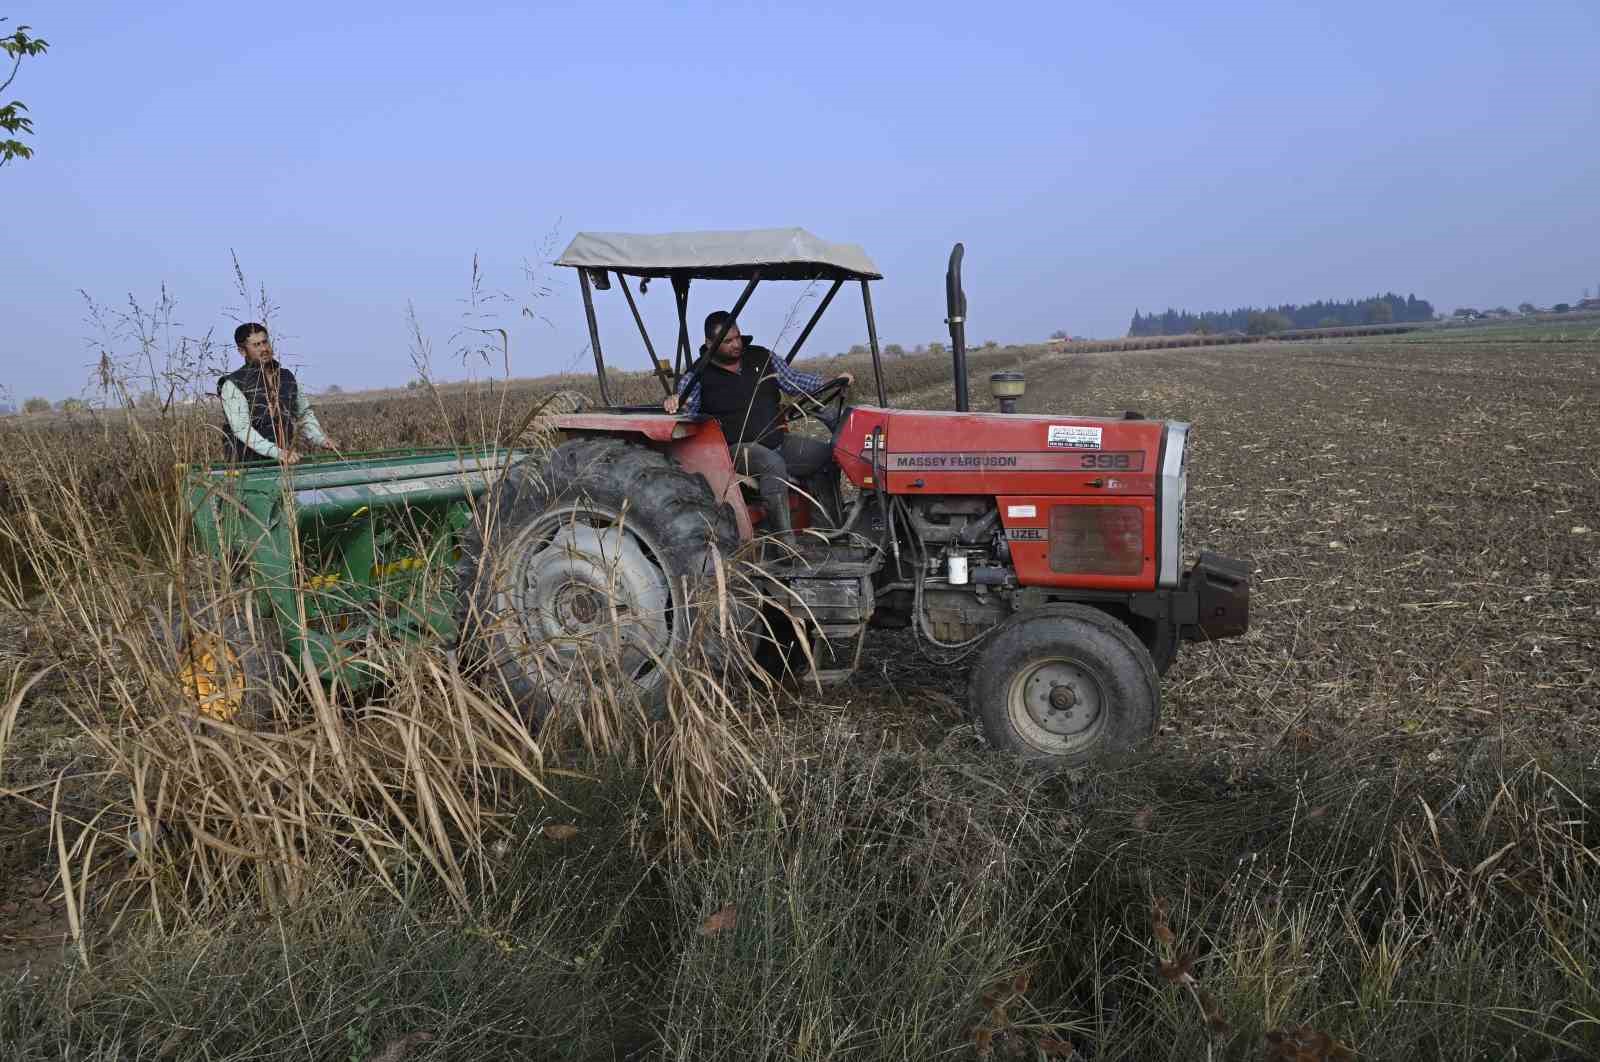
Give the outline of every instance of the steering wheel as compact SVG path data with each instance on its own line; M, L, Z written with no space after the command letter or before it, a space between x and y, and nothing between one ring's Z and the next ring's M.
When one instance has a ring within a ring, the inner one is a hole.
M836 434L842 421L845 404L844 400L852 382L843 377L838 377L809 394L797 396L784 412L784 420L786 424L812 416L828 428L831 434Z

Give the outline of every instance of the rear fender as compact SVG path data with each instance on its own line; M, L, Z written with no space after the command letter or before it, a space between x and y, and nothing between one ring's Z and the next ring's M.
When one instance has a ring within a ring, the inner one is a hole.
M681 468L704 479L718 502L729 504L733 510L742 543L754 537L754 528L748 508L743 499L727 442L716 420L657 414L625 414L591 413L562 415L552 418L555 428L569 436L608 436L646 440L652 447L666 454Z
M642 436L656 442L671 442L692 437L705 431L708 423L697 418L659 413L611 413L597 412L559 415L549 419L556 429L568 433L580 433L589 435Z

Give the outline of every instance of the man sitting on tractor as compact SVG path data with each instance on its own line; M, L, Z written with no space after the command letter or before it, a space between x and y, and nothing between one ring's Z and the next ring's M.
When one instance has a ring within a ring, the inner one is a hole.
M254 322L240 325L233 336L246 364L218 380L218 392L226 416L225 459L235 462L279 461L289 466L301 460L296 444L300 435L311 445L330 450L336 449L336 443L322 431L306 395L299 389L294 374L277 363L265 326Z
M715 311L705 319L706 343L701 346L701 360L681 381L678 394L666 398L662 404L667 413L705 414L718 420L740 473L756 477L767 514L767 526L791 550L796 546L790 518L788 496L790 476L800 479L830 523L834 517L820 507L837 494L837 473L830 443L785 432L778 394L808 395L831 383L814 374L796 370L766 348L751 344L727 311ZM721 333L724 337L715 351L708 354L707 347ZM854 378L848 372L840 378L848 385Z

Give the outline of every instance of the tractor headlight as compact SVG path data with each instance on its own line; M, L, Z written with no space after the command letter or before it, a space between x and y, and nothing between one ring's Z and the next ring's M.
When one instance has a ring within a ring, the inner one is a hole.
M1187 477L1186 461L1189 423L1168 421L1163 438L1158 492L1159 554L1158 587L1176 587L1180 584Z

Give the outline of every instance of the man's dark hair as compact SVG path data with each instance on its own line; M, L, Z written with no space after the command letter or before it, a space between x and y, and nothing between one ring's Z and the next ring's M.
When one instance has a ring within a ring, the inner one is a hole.
M258 333L266 334L267 330L261 323L251 322L239 325L235 330L234 337L236 346L243 348L251 335Z
M705 338L707 342L714 340L724 324L732 319L732 314L724 310L719 310L711 313L706 317L704 326L705 330ZM734 329L730 328L728 334L732 334Z

